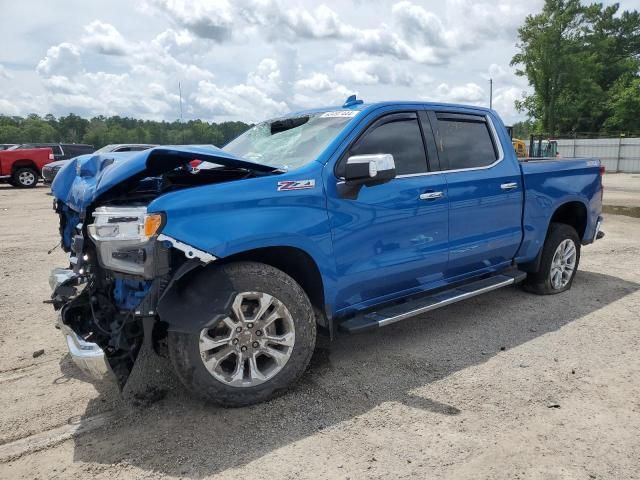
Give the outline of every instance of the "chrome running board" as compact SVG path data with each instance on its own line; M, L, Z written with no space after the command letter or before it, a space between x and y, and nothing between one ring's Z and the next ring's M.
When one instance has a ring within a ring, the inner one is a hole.
M339 325L340 330L350 333L356 333L389 325L411 317L425 313L481 294L520 282L526 278L526 273L518 270L510 270L493 276L475 281L430 295L410 300L400 304L395 304L381 309L377 311L359 315Z

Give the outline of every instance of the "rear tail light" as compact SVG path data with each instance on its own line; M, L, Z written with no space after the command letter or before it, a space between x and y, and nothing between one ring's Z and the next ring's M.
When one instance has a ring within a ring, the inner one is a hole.
M603 176L604 175L606 170L605 166L601 165L599 170L600 176Z
M54 158L55 158L53 153L50 153L49 156L49 160L54 160Z
M605 173L605 166L601 165L600 164L599 173L600 177L603 177L603 176ZM604 189L604 185L602 182L602 178L601 179L601 203L603 200Z

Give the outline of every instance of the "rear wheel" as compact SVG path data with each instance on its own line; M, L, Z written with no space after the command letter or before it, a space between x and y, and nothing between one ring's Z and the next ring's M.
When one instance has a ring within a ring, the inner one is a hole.
M170 357L178 376L187 387L207 400L227 406L243 406L267 400L281 394L302 375L309 362L315 346L316 328L314 311L306 294L294 280L283 272L265 264L243 262L221 266L230 280L236 293L227 315L216 324L195 333L170 332L168 339Z
M578 268L580 256L580 240L574 228L568 225L554 222L550 227L543 249L539 272L530 273L525 284L525 289L541 295L557 294L570 289Z
M12 185L22 188L32 188L37 185L38 177L38 173L31 168L25 167L17 169L13 174L12 177Z

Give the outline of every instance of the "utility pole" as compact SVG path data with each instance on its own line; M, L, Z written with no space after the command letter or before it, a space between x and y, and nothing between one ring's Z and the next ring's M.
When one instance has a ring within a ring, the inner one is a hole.
M490 106L489 104L490 109L492 109L492 105L493 89L493 82L492 78L489 79L490 89Z
M182 144L184 144L184 138L183 117L182 101L181 88L181 84L180 82L178 83L179 91L180 113L181 137L182 135Z

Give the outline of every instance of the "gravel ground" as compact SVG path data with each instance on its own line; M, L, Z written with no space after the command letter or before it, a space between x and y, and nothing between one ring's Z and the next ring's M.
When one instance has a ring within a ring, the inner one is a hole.
M111 388L86 384L66 353L63 337L54 328L54 313L42 300L48 298L48 271L67 262L60 250L46 254L57 242L57 220L51 210L51 198L44 187L26 191L0 185L0 406L0 478L247 478L295 478L608 479L640 479L640 219L610 214L605 222L606 239L583 249L581 268L571 291L558 296L538 297L514 288L503 289L367 334L341 337L327 348L319 348L303 381L285 396L265 404L241 409L218 409L186 396L170 375L158 374L155 381L163 394L125 403ZM615 205L640 206L638 183L613 175L606 177L606 201L619 183L633 203ZM161 361L153 370L165 368Z
M605 202L611 206L626 207L640 207L640 174L624 174L605 174L603 181L605 188Z

